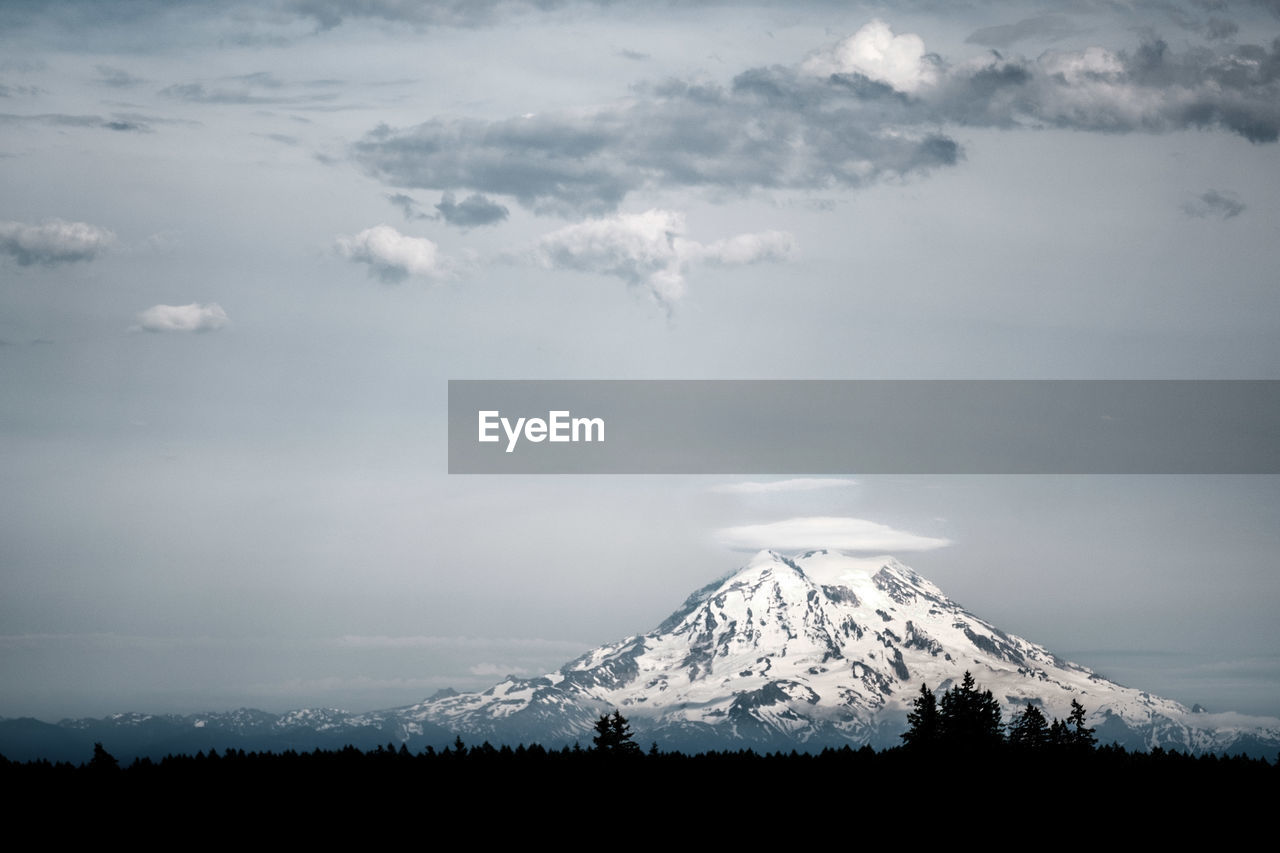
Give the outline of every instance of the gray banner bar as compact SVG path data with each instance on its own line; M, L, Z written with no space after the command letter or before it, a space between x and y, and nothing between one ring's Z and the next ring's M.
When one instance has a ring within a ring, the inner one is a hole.
M449 385L449 473L458 474L1280 474L1280 381L856 381L450 380Z

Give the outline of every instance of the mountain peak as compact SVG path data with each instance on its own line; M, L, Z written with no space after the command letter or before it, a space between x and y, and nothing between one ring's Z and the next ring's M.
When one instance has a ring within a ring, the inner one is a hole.
M598 714L621 708L638 732L668 748L789 748L850 744L897 745L910 704L922 683L941 691L968 672L997 698L1007 719L1031 701L1050 717L1067 718L1073 700L1082 702L1100 733L1133 746L1167 746L1195 751L1213 748L1222 738L1194 721L1190 711L1177 703L1115 684L1024 639L1006 633L952 602L938 587L892 556L858 556L818 549L791 556L768 549L752 556L744 566L698 589L655 630L600 647L542 678L507 680L485 692L430 700L412 710L421 721L496 740L579 740L588 736ZM1280 744L1280 721L1264 735Z

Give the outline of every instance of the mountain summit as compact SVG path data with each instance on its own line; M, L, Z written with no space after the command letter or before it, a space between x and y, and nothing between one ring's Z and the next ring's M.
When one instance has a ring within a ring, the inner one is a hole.
M0 720L0 753L12 759L84 760L95 740L110 744L117 755L152 755L212 748L284 749L404 743L415 749L446 745L459 735L470 743L590 744L600 715L620 709L642 743L689 752L713 749L808 750L868 743L878 748L900 745L908 710L923 683L939 693L960 682L967 671L999 701L1006 722L1030 701L1049 718L1067 719L1073 699L1086 708L1099 741L1142 750L1158 746L1188 752L1241 753L1272 759L1280 747L1280 719L1195 712L1173 701L1113 683L969 613L915 571L892 558L861 558L820 550L792 557L766 550L738 570L698 590L653 631L597 648L544 677L508 679L478 694L443 691L416 705L363 713L308 708L279 715L253 710L183 716L129 714L48 724L32 720Z
M482 692L436 698L398 711L409 733L424 724L503 742L587 742L598 715L620 708L642 737L669 749L741 748L800 749L867 743L880 747L899 745L907 711L922 682L939 692L960 681L967 670L1000 701L1005 720L1032 702L1048 717L1067 718L1073 698L1086 707L1100 740L1141 749L1159 746L1197 752L1280 745L1280 720L1197 714L1175 702L1115 684L1028 641L1006 633L953 603L939 588L894 558L864 558L817 550L791 558L769 550L756 555L745 567L696 591L654 631L600 647L540 678L510 678Z

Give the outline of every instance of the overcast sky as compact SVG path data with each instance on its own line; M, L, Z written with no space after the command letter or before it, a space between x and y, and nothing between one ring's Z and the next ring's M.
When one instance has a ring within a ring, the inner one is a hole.
M446 383L449 378L1280 379L1280 6L1275 0L685 4L359 0L14 2L0 7L0 715L43 717L329 704L356 710L407 704L444 687L480 689L507 674L539 674L600 643L653 628L693 590L743 562L755 547L892 550L979 616L1127 684L1214 709L1280 715L1278 477L775 477L450 477L446 472Z

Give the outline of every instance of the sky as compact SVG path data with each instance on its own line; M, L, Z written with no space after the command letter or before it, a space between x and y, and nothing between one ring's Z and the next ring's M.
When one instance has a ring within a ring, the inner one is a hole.
M977 615L1123 683L1212 709L1280 716L1279 478L1272 476L662 476L449 476L445 459L448 379L1280 379L1280 5L1273 0L838 3L414 2L403 0L271 0L259 3L18 1L0 5L0 716L67 717L326 705L361 710L406 705L445 687L479 690L509 674L541 675L593 646L653 628L696 588L744 563L756 548L892 551Z

